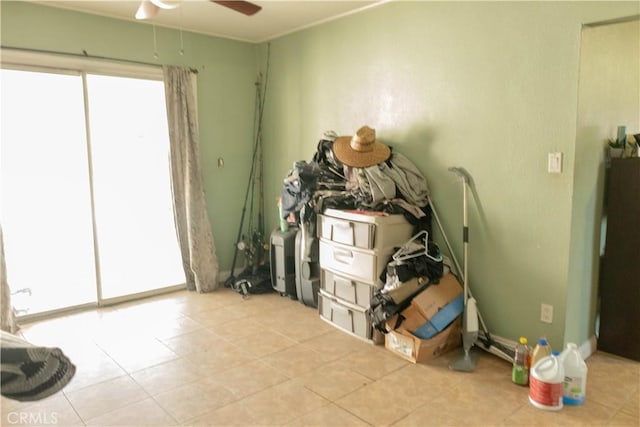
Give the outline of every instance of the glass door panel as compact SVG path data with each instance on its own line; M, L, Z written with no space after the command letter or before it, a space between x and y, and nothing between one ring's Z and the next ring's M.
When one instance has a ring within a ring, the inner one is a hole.
M169 147L163 82L98 75L87 75L92 152L94 196L102 296L106 299L182 284L185 280L175 229L171 196L168 154Z
M13 296L14 305L20 314L32 314L96 301L94 249L93 245L88 164L82 80L79 75L57 74L2 69L1 75L0 192L0 212L4 235L8 279L12 292L29 289Z

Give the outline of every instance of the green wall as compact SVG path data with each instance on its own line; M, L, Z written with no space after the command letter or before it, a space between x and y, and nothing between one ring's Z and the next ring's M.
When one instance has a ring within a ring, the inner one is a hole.
M17 47L79 54L85 51L89 54L150 63L179 65L198 68L198 102L202 161L209 212L221 270L230 270L233 252L251 160L255 91L254 83L257 76L257 45L183 32L184 55L180 55L180 35L178 31L157 27L158 60L154 59L153 27L148 24L123 21L21 2L2 1L0 6L1 22L1 41L3 47ZM225 160L224 168L216 167L219 156Z
M457 255L461 259L462 185L446 168L462 165L473 178L470 206L470 286L491 332L507 338L547 336L556 349L569 339L581 343L593 332L593 295L577 303L573 299L592 278L594 256L576 238L576 230L595 223L597 212L588 212L582 221L574 196L589 193L592 184L575 165L584 157L576 142L581 31L584 24L639 14L638 2L391 2L272 41L264 130L267 230L278 226L275 199L294 160L310 160L322 133L331 129L349 135L365 123L376 128L380 139L412 159L429 181L434 201ZM205 184L221 270L229 269L248 176L253 139L254 83L258 67L264 67L266 46L184 33L185 54L179 55L179 32L157 27L159 62L199 68L199 113ZM119 21L35 5L2 1L2 45L81 53L155 63L151 25ZM564 155L564 172L558 176L546 173L547 152L560 150ZM554 305L554 323L549 325L538 322L541 302ZM225 168L216 168L217 157L225 158Z
M334 129L338 134L351 134L365 123L376 128L379 138L413 160L429 181L434 202L457 254L461 258L462 184L446 168L459 165L467 169L473 178L473 195L470 205L470 286L489 329L496 334L513 340L523 334L532 340L545 334L556 348L564 346L566 324L585 319L577 315L566 318L570 281L572 194L582 183L574 181L577 102L581 26L586 23L638 14L637 2L392 2L272 41L270 90L265 125L268 172L267 201L278 196L279 184L295 160L310 159L324 130ZM564 152L564 173L547 174L547 152ZM539 322L541 302L554 305L554 322L550 325ZM583 333L570 339L581 343L589 337ZM276 225L275 208L269 215L271 225Z

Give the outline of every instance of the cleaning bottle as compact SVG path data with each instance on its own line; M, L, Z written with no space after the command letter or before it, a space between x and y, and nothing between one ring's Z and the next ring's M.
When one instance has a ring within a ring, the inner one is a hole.
M519 342L516 346L512 370L512 382L519 385L528 385L530 355L527 338L525 337L520 337Z
M532 405L540 409L556 411L562 409L563 405L563 381L565 377L563 366L559 358L559 352L555 351L550 355L543 358L537 362L532 366L529 393L529 400Z
M575 343L568 343L566 349L561 353L560 357L564 370L563 395L563 403L567 405L583 405L586 395L586 391L587 367Z
M534 348L531 357L531 367L533 367L536 363L538 361L545 357L550 356L552 351L551 347L545 337L541 337Z

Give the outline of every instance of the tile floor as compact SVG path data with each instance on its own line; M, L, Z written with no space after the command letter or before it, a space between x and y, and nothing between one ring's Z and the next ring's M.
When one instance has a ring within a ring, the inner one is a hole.
M482 351L474 373L451 372L447 362L459 354L455 350L427 364L414 365L399 358L379 346L374 346L347 335L319 319L316 310L275 294L253 296L246 300L226 288L207 295L181 291L140 301L76 314L23 326L22 335L32 343L61 347L77 366L77 375L63 391L45 400L28 404L2 399L2 425L113 426L173 425L294 426L487 426L520 425L640 426L640 364L599 352L587 360L589 369L586 405L566 408L558 412L541 411L528 404L528 389L511 384L509 363Z

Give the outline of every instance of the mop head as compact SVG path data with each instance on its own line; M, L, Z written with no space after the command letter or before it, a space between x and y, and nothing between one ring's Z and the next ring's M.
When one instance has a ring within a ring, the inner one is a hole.
M463 355L449 364L449 368L452 370L467 372L474 372L478 355L470 350L478 338L478 315L476 302L474 298L469 298L466 304L465 311L463 315L463 330L462 334L463 348L464 352Z
M474 350L465 351L458 358L449 363L449 369L457 371L466 372L473 372L476 366L478 357L478 353Z

